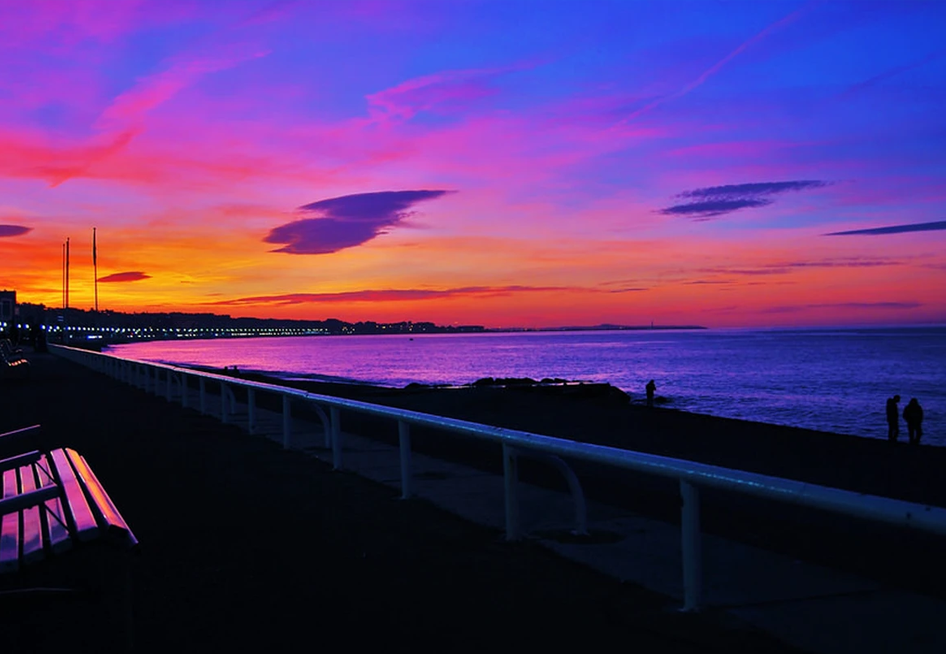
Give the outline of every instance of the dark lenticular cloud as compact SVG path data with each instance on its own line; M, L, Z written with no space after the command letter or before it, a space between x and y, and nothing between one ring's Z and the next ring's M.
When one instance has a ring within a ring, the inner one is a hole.
M412 215L411 208L415 203L440 197L452 191L441 190L410 190L406 191L388 191L348 195L319 201L299 207L298 212L311 216L276 227L264 238L264 242L285 245L274 251L295 254L328 254L369 241Z
M686 202L658 210L665 215L687 216L699 221L706 220L742 209L768 206L775 201L768 196L794 191L825 187L829 182L814 180L796 180L794 181L749 183L700 188L682 192L676 196Z
M18 225L0 224L0 237L13 237L20 236L32 231L32 228Z
M112 282L129 282L138 281L150 278L151 276L139 271L131 271L129 272L115 273L98 279L99 282L107 283Z
M934 221L934 222L906 224L882 227L836 232L824 234L826 236L851 235L883 235L914 232L925 231L935 231L946 230L946 221Z

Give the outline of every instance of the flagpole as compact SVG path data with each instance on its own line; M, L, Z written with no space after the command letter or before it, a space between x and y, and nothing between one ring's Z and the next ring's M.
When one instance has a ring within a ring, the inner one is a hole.
M67 236L65 247L65 252L66 256L65 263L65 300L66 308L69 309L69 284L70 280L69 277L70 255L70 240Z
M95 310L97 314L99 310L97 284L97 260L96 237L96 228L93 226L93 237L92 252L94 276Z

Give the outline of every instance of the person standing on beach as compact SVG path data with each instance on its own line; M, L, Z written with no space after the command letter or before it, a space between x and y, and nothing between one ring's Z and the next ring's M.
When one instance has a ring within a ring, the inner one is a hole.
M923 411L916 398L912 398L906 406L903 412L903 416L908 428L908 442L912 445L919 445L922 434L922 427Z
M896 395L886 401L886 416L888 424L888 442L897 442L899 433L899 413L898 404L900 400L900 396Z
M654 398L656 387L655 383L652 378L645 387L647 400L647 407L651 409L654 405Z

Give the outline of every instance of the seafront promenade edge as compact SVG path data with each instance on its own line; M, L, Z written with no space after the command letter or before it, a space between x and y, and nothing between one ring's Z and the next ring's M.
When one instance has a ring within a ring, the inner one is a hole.
M497 530L473 525L423 501L399 502L393 489L331 468L303 452L290 451L198 414L45 354L30 356L34 372L27 382L4 386L3 428L40 422L44 446L69 445L84 453L143 544L136 571L136 631L139 651L193 651L213 649L290 651L303 639L323 639L352 646L381 646L390 651L500 651L522 647L557 647L569 643L590 646L632 642L638 651L701 652L711 651L788 652L774 639L714 613L696 616L677 613L672 599L611 578L565 560L532 543L506 544ZM85 613L91 624L109 625L94 603L81 600L17 611L18 620L3 633L33 634L34 651L56 650L73 637L52 626L69 624L63 617ZM85 560L78 553L42 565L80 581ZM80 636L103 650L93 631Z

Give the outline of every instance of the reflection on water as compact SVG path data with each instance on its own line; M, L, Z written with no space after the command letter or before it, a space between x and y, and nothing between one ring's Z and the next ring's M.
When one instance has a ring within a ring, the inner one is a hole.
M946 328L904 328L894 329L768 331L714 330L685 331L531 332L471 334L324 336L150 342L117 346L111 351L130 358L179 364L219 367L237 365L241 370L269 372L280 376L352 380L397 387L410 383L465 384L483 377L549 377L610 383L641 399L647 380L656 379L658 396L670 398L670 407L721 416L748 419L885 439L884 401L896 392L904 398L917 397L925 409L924 442L946 445Z

